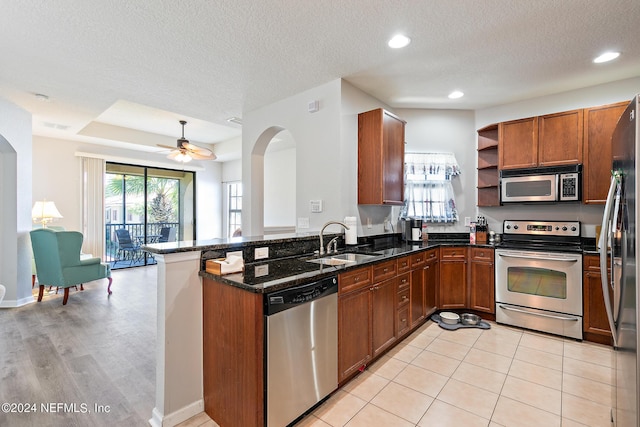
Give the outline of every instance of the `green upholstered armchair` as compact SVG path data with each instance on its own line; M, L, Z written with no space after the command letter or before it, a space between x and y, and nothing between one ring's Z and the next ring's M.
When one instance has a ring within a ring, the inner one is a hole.
M54 286L64 288L63 306L68 302L69 287L100 279L107 278L109 283L107 290L109 295L112 293L110 289L112 281L109 264L101 263L99 258L80 259L81 248L84 236L79 232L73 231L57 231L44 228L33 230L30 233L39 284L39 292L38 301L41 301L45 286Z

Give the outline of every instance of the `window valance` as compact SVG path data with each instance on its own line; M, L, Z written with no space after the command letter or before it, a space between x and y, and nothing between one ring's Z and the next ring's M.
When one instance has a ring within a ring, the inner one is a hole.
M427 175L437 176L441 176L448 180L455 176L460 175L461 171L454 154L452 153L405 153L405 173L408 180L428 180Z

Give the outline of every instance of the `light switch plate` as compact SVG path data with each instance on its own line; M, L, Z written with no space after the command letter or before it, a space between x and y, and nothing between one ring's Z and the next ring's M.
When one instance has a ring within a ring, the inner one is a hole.
M323 201L321 200L311 200L310 203L310 212L313 213L319 213L323 211Z

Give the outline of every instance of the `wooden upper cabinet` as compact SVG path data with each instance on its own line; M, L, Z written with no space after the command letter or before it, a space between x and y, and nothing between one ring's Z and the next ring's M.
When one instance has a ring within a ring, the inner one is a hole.
M404 201L404 157L405 121L382 108L358 114L358 204L389 205L402 205Z
M499 123L499 168L504 169L525 168L537 166L538 160L538 117L529 118Z
M580 109L542 116L538 118L538 162L539 166L551 166L571 164L580 164L583 160L583 110Z
M605 203L610 182L612 161L611 142L612 135L619 119L628 104L628 101L584 109L584 152L583 185L583 202L589 204L601 204Z
M552 166L583 163L583 110L573 110L564 112L500 123L499 136L500 169L507 169L528 168L542 166Z

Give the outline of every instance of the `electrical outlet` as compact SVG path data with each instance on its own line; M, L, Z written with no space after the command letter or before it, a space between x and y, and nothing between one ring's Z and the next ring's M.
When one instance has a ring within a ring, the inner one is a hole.
M262 247L260 248L255 248L254 257L255 260L264 259L269 257L269 247Z
M309 224L309 218L307 217L301 217L297 219L297 228L302 229L308 229L310 225Z
M392 229L391 222L389 218L386 218L384 221L384 231L387 232L392 231Z
M265 276L269 274L269 265L267 264L263 265L260 265L255 267L254 269L254 273L255 277L260 277Z
M471 217L465 217L464 226L469 227L471 224Z
M226 257L229 258L231 256L237 256L243 258L243 252L241 251L235 251L231 252L227 252L226 254Z
M372 223L371 218L367 218L367 228L370 229L372 228Z

